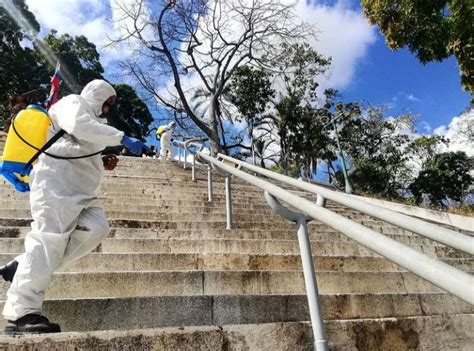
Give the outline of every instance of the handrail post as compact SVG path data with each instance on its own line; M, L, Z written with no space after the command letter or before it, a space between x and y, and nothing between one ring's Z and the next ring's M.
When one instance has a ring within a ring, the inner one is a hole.
M307 219L305 215L301 214L298 218L297 223L298 229L297 233L300 250L303 269L306 291L307 292L308 304L314 338L314 346L316 351L328 351L328 346L321 306L313 260L310 241L307 228Z
M229 174L225 179L225 183L226 203L226 221L227 219L226 228L227 230L231 230L233 226L232 219L232 203L231 182L231 177Z
M326 205L326 200L322 195L318 194L317 195L316 203L318 206L325 207Z
M213 190L212 173L212 169L210 164L209 163L207 168L208 174L208 202L212 202L213 200Z
M183 169L186 169L187 155L187 151L185 147L184 149L184 156L183 165Z
M297 233L303 270L306 291L307 293L308 305L313 333L314 341L314 349L317 351L328 351L328 343L326 337L324 322L321 306L313 260L311 249L311 243L309 237L307 226L308 218L304 213L290 210L284 207L276 198L265 190L265 198L270 207L279 215L297 224Z
M192 154L192 181L196 181L195 172L196 163L196 159L195 154Z

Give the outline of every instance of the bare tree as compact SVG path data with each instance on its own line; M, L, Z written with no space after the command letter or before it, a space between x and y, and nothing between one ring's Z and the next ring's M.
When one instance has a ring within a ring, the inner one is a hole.
M311 28L296 21L292 5L286 5L274 0L169 0L158 3L142 0L127 1L117 0L114 11L120 15L116 23L121 36L112 40L111 46L126 42L133 51L132 57L121 62L123 72L133 77L142 89L160 104L172 111L176 117L182 116L180 122L189 126L189 120L210 138L212 151L221 151L224 129L220 106L226 86L238 66L246 64L274 69L283 56L282 44L289 44L297 42L313 34ZM192 100L196 90L204 91L207 99L207 114L197 113Z

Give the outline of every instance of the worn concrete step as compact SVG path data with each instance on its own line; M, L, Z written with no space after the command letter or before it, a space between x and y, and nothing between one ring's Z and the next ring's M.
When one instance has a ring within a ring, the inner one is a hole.
M297 240L297 236L294 230L272 230L272 231L256 229L245 229L223 230L216 229L212 230L178 230L168 229L166 230L154 229L113 228L110 233L109 237L120 239L213 239L226 239L249 240ZM309 236L312 241L335 241L354 242L350 238L328 227L317 229L309 232ZM417 244L418 245L431 245L435 243L430 239L415 235L409 234L389 234L385 233L384 235L407 245ZM0 237L22 237L31 229L23 227L18 228L15 235L15 228L10 228L6 227L4 232L0 227Z
M294 240L245 240L209 239L205 240L167 239L115 239L111 238L103 241L97 248L97 252L114 253L141 252L166 253L234 253L259 254L300 254L298 242ZM354 242L322 241L311 241L313 255L322 256L332 255L343 256L374 257L378 255L373 252ZM445 258L465 257L447 247L435 245L416 245L415 243L412 247L432 257ZM23 251L23 239L13 238L0 238L0 253L18 253Z
M202 296L163 296L115 298L46 300L43 311L50 319L59 323L64 331L84 331L129 329L131 324L135 328L157 328L161 327L238 324L284 322L309 320L306 295L248 295L244 296L232 295L206 295ZM331 294L321 295L322 310L326 321L331 320L393 317L391 318L441 315L450 314L466 314L474 312L474 307L447 294L432 293L434 294L345 294L335 295ZM116 318L121 315L128 318Z
M170 173L165 175L161 175L159 178L135 177L120 176L116 177L110 177L105 174L102 183L102 188L108 188L113 190L117 190L117 186L123 186L125 185L133 189L153 189L151 190L163 189L171 187L178 188L185 188L205 190L207 191L208 184L207 179L200 179L196 181L192 181L190 175L182 175L175 173ZM246 182L240 183L232 182L232 189L234 193L247 192L251 195L260 194L262 190ZM281 185L288 190L306 197L314 198L316 195L297 189L288 187L283 184ZM213 189L219 192L226 188L224 180L217 180L213 182ZM4 190L13 190L11 184L4 180L0 180L0 188Z
M297 241L291 240L225 240L219 239L209 240L180 240L170 239L166 240L154 239L108 239L101 243L99 250L103 252L180 252L185 253L214 252L237 253L269 253L290 254L299 253L299 246ZM312 241L312 251L316 255L335 255L358 256L377 256L373 252L354 242L334 242ZM414 244L412 247L430 256L444 258L457 257L458 253L447 247L436 245L418 245Z
M187 351L212 350L219 351L242 350L277 351L281 350L306 351L313 349L311 325L307 322L280 322L238 325L179 327L134 330L112 331L99 331L87 333L79 333L75 332L32 336L27 336L20 338L0 337L0 347L11 351L42 350L60 351L65 350L86 351L121 350L125 348L129 350L174 350ZM366 351L397 350L469 350L474 341L472 330L473 315L466 314L444 315L418 317L325 321L330 350L362 350Z
M112 227L137 228L160 229L199 230L212 230L217 229L221 230L226 228L226 222L214 220L200 221L192 221L192 217L174 221L162 221L154 219L136 219L129 213L130 217L121 216L125 213L120 213L117 217L113 216L109 216L109 222ZM272 231L291 230L295 230L295 224L283 220L283 222L269 222L233 221L234 229L256 229ZM31 221L30 216L21 216L12 218L0 218L0 226L12 227L13 226L27 226ZM364 220L359 222L371 229L383 233L391 234L393 226L377 222ZM323 230L329 227L316 221L312 221L308 225L309 232ZM394 233L399 231L393 230Z
M116 202L126 202L139 204L141 200L147 201L154 200L159 204L165 201L179 201L183 202L192 201L198 201L202 206L208 202L208 197L207 193L196 194L172 192L168 193L150 193L145 191L144 193L129 194L119 193L112 194L102 193L99 197L100 200L109 199ZM239 205L252 204L262 206L267 206L267 204L263 198L251 198L247 196L236 196L232 198L234 204ZM0 198L16 200L24 200L28 199L24 194L22 195L18 193L7 193L5 194L0 194ZM225 196L217 193L213 198L216 203L225 203Z
M116 201L102 200L101 202L105 209L109 211L143 211L155 213L191 213L195 212L200 213L215 213L226 214L225 202L214 202L210 203L206 201L200 201L192 203L183 201L172 203L168 201L154 200L150 200L146 202L144 200L133 203L125 201ZM241 204L233 204L233 213L242 214L246 213L271 215L272 216L277 216L269 206L263 205ZM0 210L30 210L29 202L24 200L5 200L0 200ZM370 220L370 216L359 214L354 214L347 211L333 211L348 217Z
M108 221L112 228L112 233L119 228L119 230L147 230L160 232L172 230L171 234L177 231L190 231L193 233L205 233L190 238L207 238L207 233L221 233L225 232L225 222L171 222L153 221L122 219L113 219ZM257 232L251 235L253 239L259 238L256 234L263 233L267 233L261 238L270 239L277 238L286 239L282 237L282 230L287 233L294 233L296 228L291 224L276 225L272 224L252 223L248 224L242 223L235 223L237 228L227 232L229 233L250 232ZM30 227L31 219L25 218L0 218L0 237L17 237L25 232ZM335 233L334 230L324 225L320 225L313 221L308 226L310 235L314 236L318 239L317 233ZM373 229L389 235L392 231L396 233L400 231L394 230L392 226L375 226ZM465 255L445 247L446 255L450 257L465 257ZM405 243L420 244L432 244L432 242L424 240L420 241L415 239L411 242L409 238ZM276 237L270 233L276 232ZM23 227L20 232L18 227ZM166 239L173 236L165 236ZM348 241L345 237L344 241Z
M125 297L167 295L181 296L188 295L228 295L243 294L247 295L258 294L305 294L305 289L302 271L159 271L137 272L118 272L56 273L46 294L48 298ZM348 293L365 294L421 293L442 292L438 288L411 273L403 272L350 272L318 271L317 276L319 291L323 294L335 294ZM3 282L0 286L1 297L5 295L8 284Z
M153 200L146 205L142 199L138 204L126 202L104 201L102 203L106 212L145 212L151 214L162 214L173 215L182 214L183 216L193 214L214 214L223 216L226 215L225 202L219 203L197 202L194 204L189 204L184 201L178 204L161 203ZM247 204L234 204L232 212L235 218L244 217L248 215L255 215L282 220L283 219L267 206ZM0 200L0 216L6 217L11 214L16 214L7 211L24 211L18 213L17 217L23 217L28 214L30 209L28 201L4 200ZM363 221L367 223L374 220L371 216L339 210L334 212L358 222ZM375 220L378 223L383 223L383 222Z
M180 212L179 210L167 212L166 210L155 211L135 210L133 205L131 210L126 207L108 210L107 215L109 219L120 218L128 218L136 220L156 220L170 222L192 221L197 222L222 222L226 221L226 213L222 211L216 212L212 211L208 211L204 208L200 211L196 209L195 211L187 210ZM234 223L245 222L260 223L267 228L277 228L281 225L287 228L295 227L293 223L278 215L270 211L261 213L250 211L237 210L232 214L232 219ZM0 218L29 218L31 215L30 209L0 209ZM367 219L353 219L357 222L372 228L379 228L387 226L391 226L378 221ZM309 222L309 227L314 227L322 224L317 221Z
M102 188L109 188L114 189L116 185L126 185L134 187L145 187L149 189L160 189L164 187L173 187L177 188L183 185L187 185L192 188L198 188L207 190L207 180L202 180L192 181L190 176L187 174L181 175L173 173L174 174L156 176L152 178L144 177L135 178L119 177L112 177L104 176L102 184ZM236 183L232 182L231 186L233 190L238 191L260 192L260 189L248 183ZM212 183L214 189L225 189L225 181L216 181Z
M120 239L186 239L190 240L219 239L256 240L297 240L297 236L294 230L272 230L272 231L256 229L242 229L226 230L224 229L204 230L151 229L119 228L112 228L109 237ZM343 235L328 227L324 227L314 231L309 232L310 239L314 241L337 241L352 242L353 240ZM415 235L405 234L385 234L386 236L405 244L431 245L435 243L432 240ZM30 227L20 227L0 226L0 238L24 238L26 234L30 231Z
M173 208L177 207L182 208L199 207L224 209L225 201L218 201L208 202L207 199L203 200L190 200L154 199L142 198L138 203L131 204L123 199L118 198L118 199L105 198L101 200L104 207L111 206L117 206L130 205L143 207L153 209L159 209L164 207ZM0 208L20 209L25 208L29 208L29 198L21 199L2 198L0 201ZM268 205L242 204L241 207L254 210L269 210L271 211Z
M297 238L295 228L274 230L268 230L256 228L246 229L234 229L230 230L224 229L158 229L130 228L112 227L110 237L121 238L130 238L145 239L149 238L176 239L207 239L211 238L218 239L258 239L263 240L267 239L296 240ZM309 231L309 235L315 239L325 238L321 241L331 241L325 239L332 239L335 241L351 241L346 236L327 226L321 227L314 231ZM18 236L28 232L30 227L12 227L6 226L0 228L0 234L10 232L17 230ZM421 239L425 240L425 238L410 234L390 234L395 237L408 237L414 239Z
M253 239L268 240L272 239L287 240L297 240L296 232L294 229L286 230L272 230L272 231L253 228L254 229L234 229L230 230L222 229L161 229L159 228L153 229L118 227L112 227L109 236L110 238L131 239L229 239ZM0 226L0 237L7 238L22 238L31 230L30 221L24 220L24 226ZM350 241L350 239L330 228L321 228L316 232L309 232L310 236L316 240L325 239L321 241ZM409 237L414 239L418 237L407 235L397 235L400 237ZM15 224L21 224L17 220ZM111 225L115 222L111 220Z
M101 185L101 189L113 192L125 191L132 190L130 191L147 190L160 191L170 189L179 189L188 188L194 191L203 191L207 192L208 186L207 181L193 181L189 178L184 179L176 175L163 176L164 177L151 180L142 177L140 178L136 178L114 177L115 178L104 177ZM232 191L236 193L247 193L249 197L261 194L262 190L247 183L248 184L232 184ZM213 182L213 189L217 192L223 192L225 188L225 182ZM0 188L3 190L13 190L12 186L3 180L0 184ZM304 196L310 195L310 193L306 193L298 190L294 191ZM126 187L130 189L121 189L121 187Z
M275 271L280 270L302 270L300 255L295 254L291 255L275 254L251 254L229 253L220 254L208 253L196 253L192 254L174 253L91 253L70 265L59 270L64 272L125 271L188 270L269 270ZM325 270L351 272L364 271L405 271L403 268L381 257L321 256L314 255L313 261L316 270ZM452 266L465 271L474 271L474 258L464 258L462 259L443 259L442 261ZM9 261L15 258L16 254L0 254L0 263Z
M136 203L131 204L130 202L110 199L106 198L101 201L106 210L122 210L127 209L131 211L139 211L162 212L170 213L179 211L185 213L196 211L214 211L218 213L226 213L225 202L221 201L210 202L206 201L182 201L178 200L172 201L165 200L143 199ZM268 205L240 204L233 204L233 213L251 210L252 213L269 214L274 213ZM9 199L0 199L0 209L5 210L24 210L30 208L30 204L28 199L21 200ZM330 209L335 212L353 218L360 218L371 219L370 216L341 209Z
M107 212L107 216L110 218L129 218L137 220L157 220L173 222L174 221L181 221L185 219L191 219L195 221L226 221L226 213L222 211L217 212L205 211L204 207L200 212L196 207L196 211L188 210L181 212L177 208L176 211L171 211L161 210L160 212L150 211L146 211L134 208L130 209L124 206L123 209L111 210L110 208ZM265 222L271 221L284 223L287 222L292 224L285 219L271 212L265 213L256 213L248 210L246 214L244 211L236 211L233 215L233 219L235 222L248 220L252 222L260 221ZM26 218L30 216L30 209L0 209L0 217L7 218Z
M195 206L224 206L226 197L222 194L215 194L211 203L208 202L208 195L204 193L200 194L193 194L185 193L181 194L176 191L168 193L150 193L146 190L141 193L131 194L115 193L113 194L103 193L100 197L105 203L128 204L132 203L138 205L152 205L159 206L163 205L176 206L184 205ZM234 196L232 200L234 207L243 206L253 206L257 208L269 209L266 201L262 198L250 198L246 196ZM4 195L0 194L0 198L4 201L21 201L24 207L29 207L27 205L29 198L25 194L17 193L4 192ZM361 215L361 214L338 205L326 207L338 213L345 214L349 216L354 215Z
M159 189L137 188L123 185L123 186L108 190L106 189L102 189L101 195L113 198L141 198L145 197L156 198L169 198L188 199L193 200L197 198L207 199L208 195L207 190L183 187L170 188L166 187ZM259 204L263 204L266 202L262 194L237 193L233 194L233 200L243 200L249 202L255 202ZM19 194L15 191L11 189L2 187L0 190L0 196L3 198L9 197L16 198L27 198L25 194ZM224 192L219 192L215 191L215 196L224 198L225 196Z

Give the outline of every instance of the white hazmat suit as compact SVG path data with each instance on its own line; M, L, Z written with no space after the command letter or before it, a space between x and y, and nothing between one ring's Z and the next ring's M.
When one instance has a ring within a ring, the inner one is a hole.
M9 290L3 312L4 317L9 320L15 320L29 313L42 314L42 305L46 290L51 280L53 272L90 252L108 235L109 227L105 213L97 197L99 193L103 170L102 155L82 159L70 160L55 159L43 154L33 169L30 176L30 202L33 221L30 230L25 239L25 253L17 257L18 267ZM117 94L110 84L102 80L95 80L86 85L80 95L70 95L60 100L49 112L52 122L49 132L50 137L62 129L68 133L51 146L47 152L62 156L79 156L97 152L108 146L120 145L124 133L110 126L103 124L106 120L100 118L104 101Z
M171 143L171 139L174 127L175 127L175 122L170 122L165 128L160 137L160 159L162 159L166 158L170 160L173 158L173 151Z

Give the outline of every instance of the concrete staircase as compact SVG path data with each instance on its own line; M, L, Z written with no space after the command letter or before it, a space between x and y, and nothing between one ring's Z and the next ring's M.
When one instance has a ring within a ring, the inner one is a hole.
M0 350L307 350L312 350L312 338L295 226L273 213L266 204L262 192L237 180L233 180L234 230L225 231L225 198L222 178L215 176L215 202L207 203L206 172L198 169L196 182L191 182L190 171L173 162L124 158L116 170L105 177L103 185L103 202L113 228L109 237L95 251L55 275L45 302L45 314L52 320L60 323L65 333L23 337L0 336ZM474 308L360 246L323 224L313 220L309 227L330 348L336 350L468 350L474 343ZM28 198L4 184L0 186L0 263L8 261L23 250L23 237L28 231L29 220ZM473 259L451 249L336 204L328 203L329 208L435 257L466 271L473 271ZM8 283L0 285L0 304L2 308ZM308 199L315 196L294 191Z

